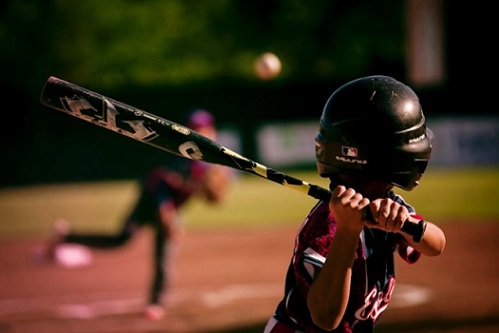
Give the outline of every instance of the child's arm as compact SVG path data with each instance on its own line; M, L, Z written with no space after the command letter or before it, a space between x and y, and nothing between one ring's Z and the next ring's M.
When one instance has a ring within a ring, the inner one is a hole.
M370 204L370 208L374 219L376 223L371 223L367 222L368 227L376 228L392 232L401 233L409 245L424 255L431 256L436 256L442 253L446 244L446 238L444 233L438 226L433 223L426 221L426 230L421 241L416 243L413 239L412 236L400 230L405 221L416 223L420 221L415 217L410 215L406 207L388 198L373 200Z
M321 270L316 272L314 279L307 296L307 303L312 319L316 325L325 330L331 330L337 328L346 310L350 295L352 268L355 256L355 252L359 242L359 236L364 227L363 218L363 209L368 205L369 200L353 190L340 185L336 187L332 194L329 206L335 218L337 226L336 232L330 246L328 255Z
M421 241L419 242L414 242L412 236L408 234L401 231L400 232L404 237L409 245L421 253L427 256L436 256L440 255L443 251L445 247L446 243L446 238L444 233L438 226L433 223L426 221L426 230ZM413 217L409 217L408 221L418 223L419 221Z

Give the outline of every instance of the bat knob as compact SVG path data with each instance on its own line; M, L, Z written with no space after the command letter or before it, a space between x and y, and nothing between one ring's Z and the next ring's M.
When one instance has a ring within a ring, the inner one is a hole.
M421 220L417 223L414 223L406 221L403 226L401 230L411 235L413 239L417 243L421 241L425 233L427 225L427 221Z

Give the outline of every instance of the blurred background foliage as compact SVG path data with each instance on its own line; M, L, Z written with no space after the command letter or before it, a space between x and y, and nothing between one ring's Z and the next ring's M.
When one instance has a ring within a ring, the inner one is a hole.
M162 157L163 152L40 106L39 95L48 76L56 76L147 111L178 122L183 122L185 112L194 107L202 107L214 112L221 127L233 128L242 139L241 153L255 159L254 130L265 123L318 119L325 101L339 85L359 76L378 74L391 75L413 86L420 96L426 115L477 113L497 113L496 108L491 107L485 91L493 86L482 84L496 62L489 43L495 21L486 19L494 13L489 2L471 4L447 0L436 0L441 6L445 74L437 84L420 85L411 82L408 67L408 4L412 2L418 7L420 0L135 0L0 0L0 35L1 55L0 96L4 102L2 117L4 130L0 132L0 154L5 159L0 174L0 186L46 182L132 178ZM253 73L253 63L257 56L266 51L274 52L281 59L283 70L280 76L270 81L258 80Z
M183 85L201 81L229 79L254 81L251 64L260 53L270 51L277 53L283 63L282 80L345 80L368 72L384 64L402 72L404 64L404 42L405 30L404 1L377 0L373 1L233 0L149 0L141 1L119 0L88 0L84 1L56 0L39 1L33 0L5 0L2 7L1 37L2 45L7 46L3 55L2 69L9 78L9 84L36 92L40 89L36 80L27 81L19 73L28 73L33 78L43 78L49 75L57 75L97 89L118 89L133 86Z

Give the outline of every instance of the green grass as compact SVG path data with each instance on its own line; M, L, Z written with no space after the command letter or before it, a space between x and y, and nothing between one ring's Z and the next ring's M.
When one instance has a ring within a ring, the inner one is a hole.
M407 201L414 205L421 214L435 220L462 219L499 219L499 168L490 168L471 169L431 169L423 176L420 186L410 192L399 192Z
M0 237L49 234L56 218L67 218L74 229L110 232L118 228L121 220L128 212L137 194L137 184L134 180L121 181L56 185L46 185L0 189ZM277 184L252 175L242 174L233 186L227 199L221 206L211 206L200 200L193 200L185 207L184 214L185 224L189 228L271 227L284 224L299 225L315 202L315 199ZM430 169L421 181L421 186L410 192L397 191L408 201L416 207L419 212L431 221L448 223L455 219L478 219L499 221L499 168L475 168L471 169ZM292 176L320 186L327 187L327 180L319 177L313 172L288 172Z

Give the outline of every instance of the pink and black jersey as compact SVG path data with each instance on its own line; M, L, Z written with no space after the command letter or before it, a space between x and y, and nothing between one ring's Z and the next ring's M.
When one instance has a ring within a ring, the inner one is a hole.
M390 301L395 285L394 253L397 252L406 262L413 263L419 259L420 253L406 245L401 235L365 227L360 236L353 265L351 291L348 305L341 324L334 332L369 332L373 331L375 323ZM269 326L267 332L295 332L318 333L326 332L313 324L307 307L306 296L311 285L315 271L323 265L328 254L330 244L335 235L336 229L335 219L330 213L327 202L319 202L311 211L301 226L295 241L295 246L292 259L287 272L285 286L285 294L277 308L273 320L277 326L272 331ZM400 196L391 191L387 196L395 201L407 207L411 214L415 213L413 208L405 202ZM284 328L279 330L278 325Z

